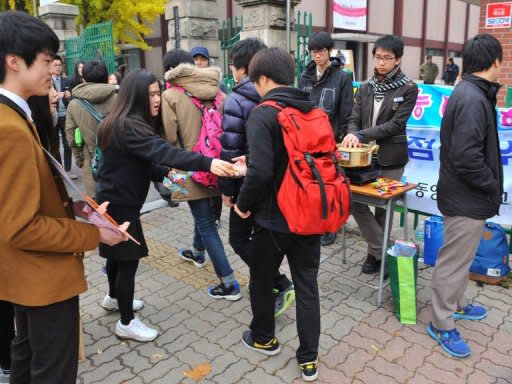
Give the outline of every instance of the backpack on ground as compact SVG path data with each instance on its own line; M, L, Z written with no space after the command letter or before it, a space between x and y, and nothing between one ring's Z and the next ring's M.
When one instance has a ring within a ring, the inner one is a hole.
M222 147L220 140L222 133L222 116L220 112L222 105L222 92L219 91L213 101L206 105L200 100L181 87L177 86L171 86L180 92L187 95L195 106L201 111L202 115L201 121L202 121L200 133L197 141L192 150L193 152L200 153L205 156L215 158L220 158ZM218 176L209 172L199 171L193 173L191 177L196 182L209 188L215 189L218 185Z
M507 242L506 234L503 228L498 224L490 222L486 222L481 240L474 259L470 268L470 279L479 282L491 284L496 284L506 279L510 271L509 262L509 248Z
M95 140L95 150L93 156L91 156L91 160L90 165L92 175L94 180L97 181L98 179L99 166L103 158L103 154L101 149L98 144L98 129L96 129ZM87 112L91 114L98 124L98 126L105 117L100 111L99 111L87 100L79 98L74 98Z
M313 108L310 112L304 113L294 108L273 100L266 100L259 106L270 106L279 110L278 118L289 159L284 177L277 193L277 203L287 222L289 228L292 233L304 235L321 234L338 231L350 216L351 196L349 182L340 166L336 154L336 143L334 139L333 131L327 115L324 111L318 108Z

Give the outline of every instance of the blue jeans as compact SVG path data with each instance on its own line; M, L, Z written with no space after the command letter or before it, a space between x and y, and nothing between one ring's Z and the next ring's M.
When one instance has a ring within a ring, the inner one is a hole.
M233 271L228 261L223 244L215 224L216 217L211 198L206 198L187 202L189 206L194 219L194 228L193 247L199 250L206 250L213 264L216 273L220 278L225 277L233 273Z

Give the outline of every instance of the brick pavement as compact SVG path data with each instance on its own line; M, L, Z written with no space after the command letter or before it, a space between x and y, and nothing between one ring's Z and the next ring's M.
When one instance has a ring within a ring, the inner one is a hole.
M191 239L192 221L186 203L177 208L161 208L144 215L142 219L151 254L142 262L137 276L136 298L144 298L146 305L139 314L144 321L158 328L161 335L153 342L145 344L115 339L112 331L119 315L105 312L98 304L107 290L106 278L101 272L103 260L94 253L87 256L86 265L89 290L80 297L87 359L79 365L79 383L130 384L166 383L195 383L183 373L205 362L211 364L211 372L199 383L265 383L301 383L299 371L294 356L298 343L293 309L288 311L276 321L276 335L283 345L282 353L271 358L248 350L240 344L240 337L250 320L250 306L247 289L243 289L243 298L237 302L216 301L207 296L205 287L217 280L210 265L201 270L183 262L177 255L176 248L188 246ZM376 291L349 281L332 272L342 272L368 281L368 277L360 276L360 263L365 253L365 246L353 221L348 224L347 243L348 264L342 264L339 254L339 242L322 250L323 260L318 278L321 296L322 330L320 346L319 383L411 383L458 383L499 384L512 382L512 341L511 290L489 286L480 288L471 282L468 295L489 308L489 317L481 322L458 322L461 332L469 341L474 353L468 359L458 360L448 357L425 332L428 315L430 268L420 271L418 284L419 320L417 325L400 325L393 313L389 290L385 290L383 308L375 308ZM228 257L243 285L248 282L248 269L227 245ZM227 244L227 212L223 213L221 231L222 240ZM402 233L395 228L394 235L398 237Z

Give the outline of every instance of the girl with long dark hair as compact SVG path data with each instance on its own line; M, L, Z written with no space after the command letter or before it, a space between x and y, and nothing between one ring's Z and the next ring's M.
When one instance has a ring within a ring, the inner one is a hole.
M96 189L96 198L99 203L110 201L108 213L119 222L130 221L129 233L141 243L128 242L114 246L100 246L100 255L107 259L107 274L109 285L109 294L105 296L101 306L108 310L120 310L121 318L116 324L115 332L118 337L150 342L158 336L157 330L147 327L133 314L134 310L142 309L143 301L133 299L135 276L140 258L147 256L148 251L140 220L140 211L146 198L151 180L161 181L174 168L185 170L209 171L220 176L232 176L237 173L233 164L210 158L172 146L158 135L160 120L160 84L154 75L144 69L129 72L121 85L118 97L111 111L99 127L99 144L103 152L103 159L99 168L99 178Z

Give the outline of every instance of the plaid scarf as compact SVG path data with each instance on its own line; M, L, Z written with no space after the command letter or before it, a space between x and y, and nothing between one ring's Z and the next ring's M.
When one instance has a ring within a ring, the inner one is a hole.
M406 84L410 80L405 74L401 72L400 66L396 66L391 72L386 75L384 79L380 80L377 79L377 73L374 69L374 75L368 79L368 84L373 88L374 92L374 97L376 101L381 101L384 97L386 92L395 89L399 88Z

